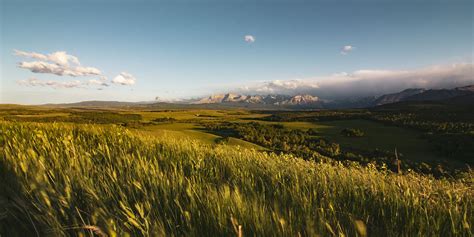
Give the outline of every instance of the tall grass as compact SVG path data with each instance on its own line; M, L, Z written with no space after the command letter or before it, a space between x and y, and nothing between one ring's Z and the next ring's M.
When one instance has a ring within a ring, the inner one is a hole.
M244 236L318 236L466 236L472 236L474 191L472 173L462 180L440 180L412 173L401 175L378 171L371 167L347 167L309 162L290 156L270 154L221 145L212 147L197 142L167 137L156 139L133 133L115 126L47 124L0 122L0 235L10 236L91 235L173 236L233 236L240 225Z

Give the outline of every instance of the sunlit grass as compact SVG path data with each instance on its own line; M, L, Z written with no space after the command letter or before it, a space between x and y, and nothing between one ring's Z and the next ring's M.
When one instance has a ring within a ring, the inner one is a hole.
M310 162L290 156L269 154L230 146L212 146L189 140L166 136L155 137L135 134L117 126L47 124L0 122L0 175L0 232L6 236L53 235L78 235L100 231L110 236L135 235L186 235L211 236L236 235L235 227L241 225L244 236L306 235L335 236L363 236L366 231L369 236L472 236L473 216L473 173L461 180L440 180L417 174L398 175L377 170L372 167L350 167Z

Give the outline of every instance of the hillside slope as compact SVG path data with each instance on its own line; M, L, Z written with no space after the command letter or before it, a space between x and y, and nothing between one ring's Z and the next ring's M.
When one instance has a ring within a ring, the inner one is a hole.
M124 129L114 126L20 123L0 122L0 168L0 195L1 211L0 233L5 236L60 235L96 234L101 235L122 236L127 233L133 236L165 235L186 236L233 236L240 225L245 236L312 236L316 235L375 236L472 236L474 188L469 179L451 181L413 174L399 175L356 166L349 168L343 166L309 162L290 156L283 156L224 146L211 147L189 140L175 140L165 137L158 139L135 135Z
M406 98L422 93L427 90L424 89L414 88L412 89L407 89L400 92L391 94L383 95L377 98L373 103L375 105L380 105L393 103L405 100Z

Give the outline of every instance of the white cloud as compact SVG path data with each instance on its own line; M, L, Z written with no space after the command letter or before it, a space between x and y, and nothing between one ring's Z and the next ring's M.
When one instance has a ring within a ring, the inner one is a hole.
M256 39L255 38L253 35L245 35L244 38L245 41L249 43L254 43Z
M100 70L94 67L88 67L82 66L78 58L72 55L67 54L65 51L59 51L48 54L44 54L33 52L27 52L18 50L14 50L14 55L39 60L37 61L25 61L17 63L19 68L20 68L29 70L34 73L54 74L60 76L83 77L89 77L91 76L98 77L98 79L91 79L87 81L71 81L67 82L47 81L39 80L35 78L19 81L19 85L32 86L50 86L56 88L68 88L81 87L86 88L90 86L98 86L102 87L109 86L107 79ZM135 82L135 78L131 75L127 73L122 73L114 79L113 83L124 85L133 85Z
M49 73L58 75L62 75L64 70L59 67L58 65L40 61L36 61L32 62L19 62L18 67L30 70L31 72L38 73Z
M100 70L96 68L92 67L85 67L81 66L79 59L76 57L68 54L64 51L59 51L49 54L42 54L34 52L27 52L18 50L14 50L14 55L19 56L31 58L41 60L39 61L33 61L29 62L25 61L18 64L19 68L27 69L34 73L43 73L54 74L60 76L70 76L74 77L85 76L98 76L102 74Z
M65 71L67 72L72 76L86 76L101 75L101 71L99 69L92 67L76 67Z
M105 86L107 87L110 85L104 80L90 79L92 80L88 80L87 85Z
M136 81L136 78L132 75L128 73L124 72L121 72L120 74L115 77L112 81L112 83L124 85L134 85Z
M14 49L14 55L19 56L32 58L41 60L46 61L48 61L49 60L47 56L46 55L34 52L27 52Z
M23 86L38 87L36 86L47 87L51 87L56 89L71 88L87 88L90 86L95 86L106 87L110 85L105 81L101 80L92 79L85 82L79 81L80 80L66 81L42 80L35 78L30 78L26 80L19 80L18 83L19 84Z
M92 67L84 67L80 66L72 67L55 64L42 61L35 61L31 62L19 62L18 67L29 70L34 73L43 73L54 74L60 76L70 76L74 77L85 76L96 76L101 75L101 71L99 69Z
M56 89L65 88L79 88L83 86L83 84L81 81L77 80L65 82L61 82L49 80L45 81L46 80L40 80L36 78L29 78L31 79L17 81L19 82L17 83L24 86L32 86L51 87Z
M412 70L360 70L349 73L338 73L327 76L316 77L304 79L280 80L270 81L246 86L241 88L240 92L248 94L258 94L265 93L294 95L297 94L310 94L324 98L339 98L348 97L375 96L383 94L397 92L407 88L425 88L429 89L444 88L451 88L474 84L474 65L471 63L459 63L461 64L444 65L440 65Z
M306 81L295 79L291 80L277 80L264 83L264 85L260 87L256 88L256 91L260 93L268 93L270 94L275 93L279 93L280 91L293 90L318 88L318 85L314 83Z
M346 55L355 49L355 47L351 45L347 45L343 46L340 52L342 55Z
M58 51L47 55L34 52L27 52L18 50L14 50L14 54L17 56L27 57L37 59L44 61L49 61L61 66L68 66L71 64L69 63L76 65L80 65L79 59L75 56L69 55L64 51Z

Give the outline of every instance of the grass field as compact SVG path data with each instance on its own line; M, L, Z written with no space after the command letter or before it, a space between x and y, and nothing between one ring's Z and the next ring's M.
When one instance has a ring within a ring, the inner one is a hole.
M317 122L316 129L321 132L321 136L326 137L344 146L355 148L376 149L391 151L398 150L398 152L402 154L402 158L406 159L426 161L440 160L443 159L433 152L433 147L425 140L421 138L422 133L417 131L393 126L389 126L376 122L365 120L338 120L340 121ZM365 136L356 138L346 137L341 134L341 130L345 128L356 128L364 131Z
M351 120L322 121L312 122L274 122L250 120L267 124L281 124L290 129L298 129L303 130L314 129L318 132L319 136L338 143L343 147L359 149L377 149L394 152L395 148L401 155L401 159L407 159L423 161L442 161L444 158L434 152L434 148L427 140L422 138L422 133L416 130L390 126L377 122L366 120L355 119ZM345 128L356 128L366 132L363 137L354 138L342 136L341 131Z
M148 122L161 118L173 118L177 122L168 122L137 128L142 131L159 136L165 133L179 137L195 139L207 144L214 144L221 137L201 129L199 122L257 122L267 124L281 124L290 129L297 129L306 130L312 128L318 131L322 137L338 143L343 147L361 149L379 149L392 152L397 148L398 152L402 154L402 159L407 159L423 161L434 161L447 160L442 156L435 153L432 145L425 139L421 138L421 132L410 129L388 126L381 123L365 120L348 120L305 122L271 122L258 120L268 115L245 110L237 110L169 109L165 110L148 111L138 110L114 110L122 115L141 115L141 121ZM0 116L17 116L19 120L34 121L47 118L67 118L78 112L102 111L101 108L80 109L80 108L72 109L10 105L0 105ZM350 138L342 136L341 131L345 128L359 128L367 134L359 138ZM232 145L238 145L263 151L265 148L233 137L227 144Z
M433 148L428 142L421 137L422 133L415 130L385 125L381 123L367 120L341 120L325 122L317 122L313 123L307 122L287 122L282 123L289 128L298 129L316 129L321 136L338 143L345 147L368 149L378 149L390 151L397 149L404 159L427 161L440 160L443 158L433 152ZM362 137L355 138L343 136L340 131L345 128L355 128L364 131L365 135Z
M309 162L289 155L277 155L224 145L207 145L200 142L166 135L150 136L110 125L78 125L59 123L0 122L0 166L2 171L0 177L0 234L7 236L107 235L112 236L236 236L240 225L243 236L471 236L474 223L473 176L470 172L463 179L450 180L410 173L399 175L385 171L378 171L370 166L365 167Z
M157 125L149 126L139 129L140 130L146 131L156 135L160 135L164 132L171 134L175 134L175 135L194 139L199 140L204 143L210 144L214 144L215 139L219 137L212 134L205 133L197 130L198 127L194 124L190 123L165 123Z
M158 125L148 126L138 130L156 136L173 136L177 138L177 139L181 138L194 139L206 144L216 144L222 137L217 135L205 132L202 128L195 124L191 123L165 123ZM240 139L234 138L230 138L226 144L230 145L259 150L267 150L262 147L252 143Z
M272 122L258 121L267 124L281 124L288 128L306 130L312 128L317 130L320 136L340 144L344 147L362 149L379 149L394 152L395 148L401 155L401 159L407 159L423 161L441 161L443 158L433 152L433 147L425 140L421 138L421 133L413 130L390 126L379 123L366 120L338 120L340 121L320 122L313 123L309 122ZM163 123L163 124L146 127L144 130L151 131L155 134L160 134L164 131L175 135L199 140L208 144L214 144L216 140L219 136L205 132L195 124L191 123ZM341 130L345 128L358 128L365 132L365 136L358 138L352 138L341 135ZM249 148L264 149L257 145L234 138L227 144L232 145L239 145ZM246 120L236 120L242 122L250 122Z

